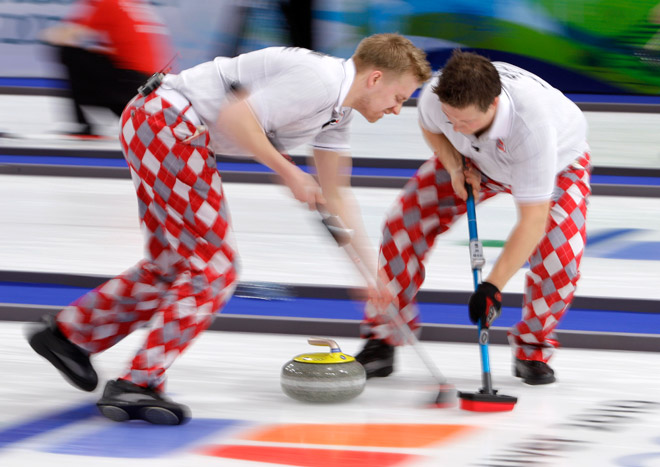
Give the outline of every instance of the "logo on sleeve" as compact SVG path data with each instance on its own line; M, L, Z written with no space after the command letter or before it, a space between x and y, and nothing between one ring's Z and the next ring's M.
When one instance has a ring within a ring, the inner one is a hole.
M339 123L346 113L343 111L340 112L333 112L331 120L322 125L322 129L324 129L329 126L333 126Z
M496 145L498 150L503 151L501 152L506 152L505 144L504 143L502 139L497 139Z

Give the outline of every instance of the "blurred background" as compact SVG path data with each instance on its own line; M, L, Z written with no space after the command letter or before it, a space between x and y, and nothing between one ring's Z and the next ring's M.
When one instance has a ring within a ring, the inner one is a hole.
M149 2L169 29L178 55L176 65L180 70L222 54L228 56L267 46L287 44L310 45L317 50L341 57L349 57L362 36L381 32L398 32L408 36L428 53L434 68L442 66L451 49L458 46L485 52L491 59L508 61L537 73L564 92L585 93L657 95L660 90L660 38L658 34L660 13L655 0L620 1L614 0L320 0L289 1L185 0L154 0ZM70 0L42 1L0 1L0 85L12 84L16 78L49 80L49 85L56 86L63 72L56 63L45 59L47 54L39 32L68 16L74 2Z
M140 5L141 32L162 38L162 53L139 72L148 75L170 63L174 72L214 58L276 45L303 46L347 59L364 35L399 31L425 50L435 70L441 67L453 48L460 47L531 70L570 96L586 113L594 165L587 231L589 237L576 299L557 332L563 346L555 360L560 384L547 389L524 386L511 375L506 329L519 319L524 268L507 284L503 314L491 332L493 372L497 388L521 398L517 410L504 417L468 417L457 409L440 412L425 407L430 377L411 348L397 353L397 372L382 381L371 381L360 398L343 405L308 406L286 398L280 388L279 368L294 355L310 350L305 338L310 335L339 336L343 351L353 355L361 343L357 338L363 305L345 292L360 285L361 278L311 213L305 211L257 164L217 155L244 267L238 292L210 329L171 370L171 391L192 407L195 419L172 432L138 424L111 424L97 414L94 395L82 395L62 381L50 365L31 351L23 336L25 325L59 309L143 257L133 186L118 141L117 107L125 97L103 102L92 99L119 87L115 79L78 96L93 129L82 135L73 113L74 82L88 82L89 64L75 69L57 57L64 36L44 34L83 13L75 0L0 0L0 340L2 344L0 403L0 466L138 465L160 467L183 465L241 467L246 465L349 466L601 465L638 466L660 459L660 379L657 373L660 343L660 7L657 0L153 0ZM419 296L424 342L433 359L461 390L477 390L480 376L475 330L467 318L466 303L473 288L467 246L467 227L464 220L436 241L435 252L427 261L427 278ZM358 114L352 122L353 186L371 241L377 246L384 213L417 167L431 156L418 128L416 107L411 105L371 126ZM503 196L479 206L478 215L488 270L500 252L516 213L511 198ZM96 361L103 376L115 376L142 335L138 333ZM316 423L330 448L320 450L317 438L255 438L263 431L287 429ZM121 28L125 23L110 25L101 15L97 30L76 45L113 45L101 30ZM291 154L298 165L306 167L306 148ZM375 428L383 426L397 435L384 441ZM250 293L255 290L272 294L269 301ZM130 97L136 91L128 76L125 85ZM135 42L120 57L135 55ZM346 425L364 430L358 438Z

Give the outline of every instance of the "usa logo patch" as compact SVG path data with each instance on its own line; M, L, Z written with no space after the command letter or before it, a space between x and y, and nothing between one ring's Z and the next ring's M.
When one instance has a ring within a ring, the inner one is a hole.
M498 150L504 152L506 151L504 143L501 139L498 139L496 145Z

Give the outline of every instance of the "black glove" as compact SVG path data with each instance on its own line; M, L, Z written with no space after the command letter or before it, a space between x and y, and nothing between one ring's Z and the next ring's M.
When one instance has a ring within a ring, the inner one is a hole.
M482 282L477 288L470 298L469 303L469 316L471 321L476 324L481 320L482 326L488 328L496 318L500 317L501 311L501 294L498 288L489 282Z

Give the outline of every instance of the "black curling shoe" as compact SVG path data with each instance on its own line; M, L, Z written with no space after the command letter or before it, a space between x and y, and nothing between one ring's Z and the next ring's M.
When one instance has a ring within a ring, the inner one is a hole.
M540 361L515 359L513 371L515 377L522 378L523 382L530 385L542 385L552 383L556 381L552 368L547 363Z
M85 391L92 391L98 386L98 376L90 361L89 356L85 351L68 340L58 328L55 318L50 315L46 315L40 328L28 337L28 343L37 353L48 360L74 386Z
M108 381L104 390L103 397L97 402L97 406L103 415L112 420L119 422L131 420L143 420L156 425L178 425L186 422L190 417L190 411L187 406L173 402L151 388L145 388L134 384L126 380L119 379Z
M355 356L356 360L363 365L367 378L376 377L385 377L389 375L393 372L394 352L394 347L386 343L382 340L376 339L369 339L362 351Z

